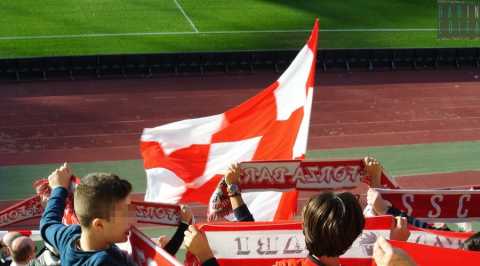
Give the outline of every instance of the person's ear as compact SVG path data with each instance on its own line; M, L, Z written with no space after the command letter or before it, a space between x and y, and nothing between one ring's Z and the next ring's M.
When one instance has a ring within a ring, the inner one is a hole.
M93 218L92 224L92 228L95 230L100 230L104 229L104 220L99 218L95 218L94 220Z

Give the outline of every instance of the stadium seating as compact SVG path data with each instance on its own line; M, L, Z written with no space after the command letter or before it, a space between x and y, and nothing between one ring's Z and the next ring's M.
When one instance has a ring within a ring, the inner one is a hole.
M92 77L99 78L100 76L99 61L98 57L94 56L85 56L81 57L73 57L72 60L72 74L74 78L81 77Z
M346 70L349 71L353 68L363 70L367 70L372 71L373 69L373 61L372 55L373 57L373 51L371 50L366 49L362 50L349 50L347 51L346 64Z
M45 60L46 72L46 78L51 80L52 79L69 77L68 78L73 80L72 62L71 58L69 57L54 57L50 58L46 58Z
M212 73L268 71L282 72L293 58L296 51L290 50L282 50L280 51L254 51L211 53L154 54L88 56L6 59L0 60L0 80L16 81L27 80L68 79L126 77L143 77L181 75L202 75ZM443 68L480 68L480 53L478 48L444 48L440 49L339 49L318 50L317 69L324 72L354 71L430 69Z
M128 55L124 56L124 72L131 77L145 77L148 73L148 59L146 55Z
M155 54L157 55L152 55L148 56L148 71L150 78L154 73L165 74L178 74L178 67L176 59L176 56L172 54Z
M37 59L33 58L31 59L27 58L23 59L23 58L17 60L17 67L18 75L19 79L30 80L37 79L41 79L46 80L46 70L44 62L44 59Z
M437 50L427 49L416 49L415 52L414 56L413 65L415 69L424 68L437 68L438 66L438 59Z
M126 76L125 67L124 56L101 56L103 57L98 57L98 73L99 77L116 77L120 76L125 78Z
M7 59L3 60L0 60L0 80L20 80L19 74L17 70L17 61L12 59Z

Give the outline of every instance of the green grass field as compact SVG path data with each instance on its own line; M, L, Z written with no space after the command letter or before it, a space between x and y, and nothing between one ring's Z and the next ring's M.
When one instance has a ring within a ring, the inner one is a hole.
M245 0L239 1L217 0L134 0L72 1L46 0L41 2L29 0L0 1L0 58L73 55L124 54L170 52L287 49L298 49L304 42L315 18L319 18L321 23L320 48L448 47L471 47L480 45L480 41L458 40L438 40L436 29L437 23L437 12L436 1L399 0L383 1L376 0L366 1L275 0Z

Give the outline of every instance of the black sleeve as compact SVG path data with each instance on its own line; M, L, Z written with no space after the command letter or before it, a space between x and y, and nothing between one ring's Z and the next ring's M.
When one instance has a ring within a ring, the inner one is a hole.
M209 259L202 263L202 266L219 266L219 265L215 257L213 257Z
M181 246L182 243L184 239L184 233L188 228L189 225L182 222L181 222L177 228L177 229L175 233L172 237L170 241L168 242L164 248L164 250L168 252L170 255L174 256L177 252Z
M254 221L254 219L248 208L246 204L244 204L233 210L235 218L237 219L237 221L243 222Z
M400 210L392 206L387 210L387 214L391 215L395 217L397 216L406 217L408 223L414 226L426 229L445 230L449 231L448 227L446 228L439 228L418 219L412 216L407 215L407 213Z

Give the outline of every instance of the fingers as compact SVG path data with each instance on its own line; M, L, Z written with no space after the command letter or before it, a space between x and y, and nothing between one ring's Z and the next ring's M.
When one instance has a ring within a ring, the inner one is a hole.
M399 230L402 229L406 230L407 226L407 219L405 217L397 216L395 216L392 224L392 228L395 228Z
M400 229L405 228L406 230L407 226L407 219L404 217L396 217L396 227Z
M186 224L191 224L193 219L193 214L190 208L186 205L180 205L180 214L181 222L182 222Z
M58 168L53 171L48 178L49 184L52 189L59 186L69 189L72 173L70 169L68 164L66 162Z
M369 167L376 166L381 167L381 165L379 161L375 158L371 156L368 156L364 158L364 160L365 166Z
M239 179L241 174L241 169L239 163L230 165L228 172L229 173L225 176L225 180L227 184L228 185L235 184L233 183L237 184L239 183Z
M199 233L198 229L193 225L191 225L188 227L188 231L192 233L192 234L196 234Z
M391 245L386 240L383 236L379 236L376 241L374 247L374 256L376 252L379 255L391 254L393 253L393 249Z
M193 240L198 233L199 232L194 225L190 225L186 231L185 229L184 236L185 236L184 239L185 245L188 249L190 247L193 241Z
M390 233L390 239L392 240L403 241L407 241L410 235L410 232L408 228L408 223L406 218L404 217L395 217L394 221L393 221Z
M185 237L192 237L194 233L197 233L198 231L195 227L194 225L188 225L190 226L186 229L184 233Z
M190 227L193 227L191 224L184 232L185 239L190 238L191 240L192 236L192 230L191 232Z
M69 166L67 162L63 162L65 163L60 167L60 171L67 175L71 176L71 171Z
M158 243L162 248L166 246L166 245L170 240L170 238L164 235L160 235L162 236L159 236L157 243L158 241Z

